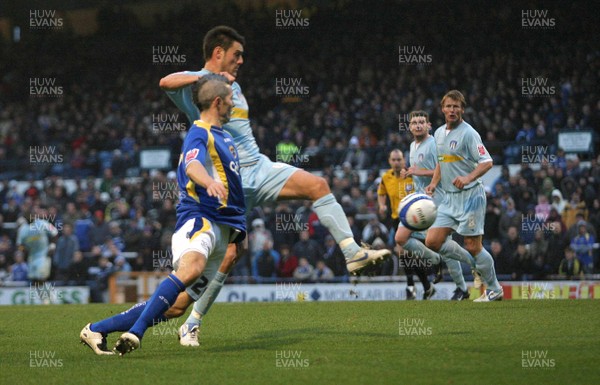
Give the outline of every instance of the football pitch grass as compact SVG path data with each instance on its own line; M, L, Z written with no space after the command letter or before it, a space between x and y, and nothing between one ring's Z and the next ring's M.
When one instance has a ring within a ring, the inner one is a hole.
M600 300L515 300L493 303L436 301L215 304L202 327L200 348L184 348L177 343L176 330L183 318L147 330L141 349L124 356L97 356L87 347L79 343L79 332L87 322L98 320L127 309L129 305L0 306L0 384L107 384L111 383L154 384L509 384L600 384ZM113 346L120 332L109 336L109 347Z

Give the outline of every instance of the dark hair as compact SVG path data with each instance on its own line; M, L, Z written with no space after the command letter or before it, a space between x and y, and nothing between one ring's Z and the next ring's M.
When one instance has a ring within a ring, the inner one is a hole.
M418 110L410 112L409 117L409 121L412 120L413 117L425 117L427 123L428 121L429 123L429 116L427 112L422 110Z
M205 36L203 42L203 48L204 58L207 62L212 56L213 52L216 47L221 47L225 50L229 49L232 45L236 41L245 46L245 38L234 29L227 26L217 26L208 31Z

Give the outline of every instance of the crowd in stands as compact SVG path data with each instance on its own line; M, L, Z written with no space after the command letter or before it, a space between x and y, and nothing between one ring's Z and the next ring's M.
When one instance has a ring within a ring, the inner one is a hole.
M522 166L517 173L506 168L489 189L484 244L494 255L499 276L512 279L541 279L559 273L568 278L599 271L597 236L600 226L600 192L599 137L595 137L591 153L565 154L556 144L557 133L567 130L600 130L600 97L598 93L600 52L593 44L594 22L577 3L559 6L557 2L543 3L557 23L553 30L521 29L521 7L509 1L490 13L484 1L445 6L435 2L380 2L373 3L359 2L302 10L310 22L308 29L276 30L274 9L265 7L242 13L232 3L219 10L219 23L232 25L247 38L246 55L238 80L249 103L254 132L261 151L274 160L282 160L278 148L294 148L290 161L303 168L321 171L349 218L355 238L378 247L393 247L389 218L378 218L376 192L380 170L387 168L387 153L395 147L407 152L411 138L404 116L414 109L428 110L434 130L443 123L438 101L448 89L457 88L465 94L468 106L464 117L479 131L496 164L521 163L522 146L542 146L552 159ZM158 16L154 26L142 26L126 8L105 8L98 14L98 31L90 36L77 36L66 27L57 31L30 31L19 43L0 42L0 268L6 279L23 280L26 276L26 258L15 246L16 228L6 228L2 223L15 223L42 208L60 233L53 256L53 279L74 283L94 281L99 291L105 288L107 276L116 271L150 271L165 267L158 262L168 252L175 219L175 203L172 199L155 199L154 191L175 188L167 170L140 170L139 150L157 146L170 149L174 169L184 134L176 123L188 124L157 85L160 78L171 72L202 68L201 35L216 22L210 13L190 4L183 9ZM231 274L257 281L281 278L327 281L346 275L342 254L307 203L293 200L255 209L248 222L250 248ZM163 65L152 61L153 46L177 46L186 57L185 65ZM30 95L30 78L53 78L62 88L62 95ZM414 66L398 62L399 47L420 46L432 62ZM276 94L276 79L300 79L309 93L298 98ZM522 79L543 77L555 88L548 95L524 96ZM32 162L31 153L48 148L62 157L48 162ZM401 274L394 259L380 268L379 275ZM32 182L24 192L17 191L15 180ZM76 189L67 192L64 180L75 179ZM136 259L123 258L123 252L137 252ZM464 14L477 14L477 21L467 22ZM357 169L368 171L366 180L359 179ZM155 123L166 120L174 124L167 129ZM302 228L285 226L292 220Z

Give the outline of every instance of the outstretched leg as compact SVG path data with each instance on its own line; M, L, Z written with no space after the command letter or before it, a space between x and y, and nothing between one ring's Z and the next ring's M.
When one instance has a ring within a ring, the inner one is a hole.
M378 250L372 250L358 245L355 241L346 216L341 206L336 200L324 178L318 177L303 170L296 170L289 178L280 192L278 199L307 199L313 201L313 208L321 223L327 228L342 250L346 260L348 271L354 275L370 264L379 262L392 255L388 249Z

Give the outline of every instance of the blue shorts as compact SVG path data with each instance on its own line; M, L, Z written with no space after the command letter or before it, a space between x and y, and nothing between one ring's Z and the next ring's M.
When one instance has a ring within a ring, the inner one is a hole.
M478 184L470 189L457 192L447 192L438 209L437 217L431 228L451 228L461 235L466 236L472 236L483 235L486 205L486 197L484 188L482 184Z
M300 169L285 163L277 162L273 162L266 156L261 153L259 159L255 164L240 167L240 174L242 178L242 183L244 191L247 212L250 212L254 207L259 206L267 202L271 202L276 201L282 189L292 174Z

